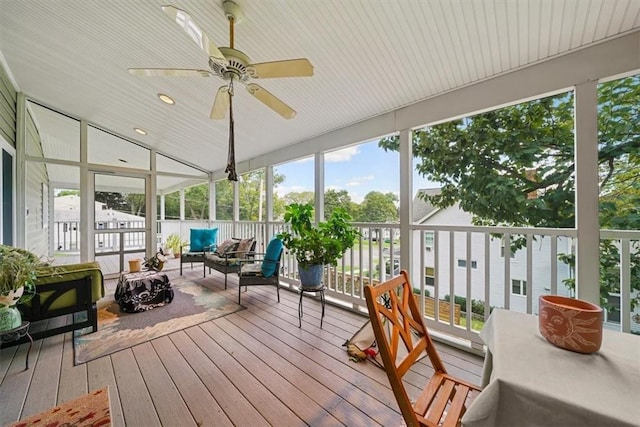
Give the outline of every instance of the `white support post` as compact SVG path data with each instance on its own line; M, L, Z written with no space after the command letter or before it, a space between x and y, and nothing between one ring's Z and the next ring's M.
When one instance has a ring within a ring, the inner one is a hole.
M266 183L265 187L266 203L265 233L264 240L265 238L264 244L266 245L270 240L272 236L273 208L274 191L273 170L273 166L270 165L265 168L265 179Z
M55 201L54 192L55 190L50 181L47 186L48 192L47 196L48 200L47 207L48 211L47 216L47 231L49 244L48 247L48 255L52 257L56 249L54 241L54 226L55 212L54 205Z
M314 190L315 202L314 200L315 208L315 218L316 224L324 220L324 195L325 181L324 177L325 173L324 160L324 153L315 153L314 160L314 183L315 185Z
M413 261L410 257L413 252L413 236L411 230L411 224L413 223L412 206L412 195L413 185L412 181L413 173L412 163L413 158L412 149L412 134L411 130L401 130L399 136L399 160L400 182L400 210L399 214L400 220L400 267L408 272L414 283L420 283L420 276L418 275L419 265L419 254L414 254L418 257Z
M154 256L156 252L161 244L157 238L157 220L158 204L156 195L157 191L156 158L156 152L154 148L150 152L150 160L151 172L146 178L146 202L149 207L146 211L145 229L146 241L145 240L147 257Z
M180 216L180 221L184 221L185 219L185 189L181 188L179 191L180 212L179 214Z
M240 218L239 192L239 181L232 181L233 191L233 228L232 232L233 232L232 236L237 236L238 228L238 222Z
M216 205L216 186L213 180L213 175L209 172L209 222L217 220Z
M599 207L598 159L597 88L597 81L589 81L576 86L575 91L575 200L577 234L576 257L576 293L578 298L600 305L599 278Z
M16 228L14 246L22 248L26 248L26 232L27 214L28 216L26 201L26 165L25 161L26 149L26 113L26 99L24 93L20 92L17 96L16 139L15 172L15 186L16 192L15 196L16 206L15 212L17 212L15 223Z
M165 220L166 214L166 205L165 207L166 202L166 198L165 194L161 194L160 197L160 220L163 221Z
M88 164L88 122L83 119L80 123L80 198L81 202L80 207L80 238L79 244L81 261L84 262L95 259L95 240L94 236L95 212L95 205L94 201L95 189L95 183L94 174L89 171Z

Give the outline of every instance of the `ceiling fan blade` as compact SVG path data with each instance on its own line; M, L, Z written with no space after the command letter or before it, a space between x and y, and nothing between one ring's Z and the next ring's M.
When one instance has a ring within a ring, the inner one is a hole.
M227 110L228 110L230 101L229 98L229 87L226 85L220 87L217 92L214 103L211 110L210 117L212 119L220 120L225 118Z
M313 75L313 66L308 59L304 58L287 60L251 64L248 68L248 72L251 77L256 78L270 78L293 77L308 77Z
M228 65L228 61L220 51L216 45L211 39L191 17L188 13L180 9L170 5L162 6L163 11L172 19L195 41L197 45L207 53L209 57L221 65L225 67Z
M133 75L146 76L176 76L180 77L185 76L189 76L210 77L212 73L206 70L190 69L176 69L154 68L129 68L128 72Z
M290 119L295 117L296 113L293 109L262 87L253 83L251 83L246 86L248 92L270 108L286 119Z

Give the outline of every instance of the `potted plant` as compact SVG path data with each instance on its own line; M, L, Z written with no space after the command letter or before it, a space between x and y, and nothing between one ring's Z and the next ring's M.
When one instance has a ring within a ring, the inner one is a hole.
M25 250L20 249L7 246L0 246L0 331L10 330L20 326L22 320L17 305L31 300L35 294L35 283L38 270L47 264L33 254Z
M313 205L293 203L285 207L284 220L291 225L290 230L283 232L278 235L287 249L297 260L301 284L310 287L321 287L323 267L327 265L335 266L344 253L354 245L356 239L360 234L356 228L349 223L352 217L342 208L336 208L327 220L319 223L315 227L312 223Z
M166 244L167 248L171 249L173 253L175 258L180 257L180 250L181 246L185 245L186 243L180 236L180 235L176 233L172 233L167 237Z
M146 256L144 259L143 266L149 270L161 271L163 268L165 263L168 259L161 247L158 252L154 256L147 258Z

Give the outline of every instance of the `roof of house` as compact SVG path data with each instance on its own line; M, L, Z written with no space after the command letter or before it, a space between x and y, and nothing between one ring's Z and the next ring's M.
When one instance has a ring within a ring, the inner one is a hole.
M76 195L67 195L54 198L55 221L62 222L72 222L80 220L80 197ZM105 203L95 202L95 222L126 221L145 221L144 216L139 216L107 208Z
M413 200L413 218L414 222L421 223L428 217L439 209L439 208L427 201L422 197L426 196L432 196L440 194L441 190L440 188L430 188L428 189L419 189L416 193Z

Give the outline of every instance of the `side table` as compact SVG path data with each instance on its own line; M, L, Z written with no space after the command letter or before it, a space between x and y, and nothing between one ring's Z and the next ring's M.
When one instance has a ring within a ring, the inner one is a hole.
M322 328L323 320L325 312L325 290L328 288L324 285L318 286L308 286L300 285L298 289L300 293L299 308L298 312L299 316L299 327L301 327L301 320L303 316L303 306L302 302L304 293L313 293L315 294L320 293L321 305L322 306L320 327Z
M26 336L29 340L29 346L27 352L26 359L26 363L25 372L29 367L29 355L33 344L33 340L31 336L28 331L29 331L30 322L26 321L22 321L21 325L19 327L9 330L0 332L0 343L6 343L20 340L22 337Z
M167 274L153 270L130 273L121 273L114 296L116 301L120 307L120 311L131 313L146 311L172 302L174 294L171 284L168 278Z

